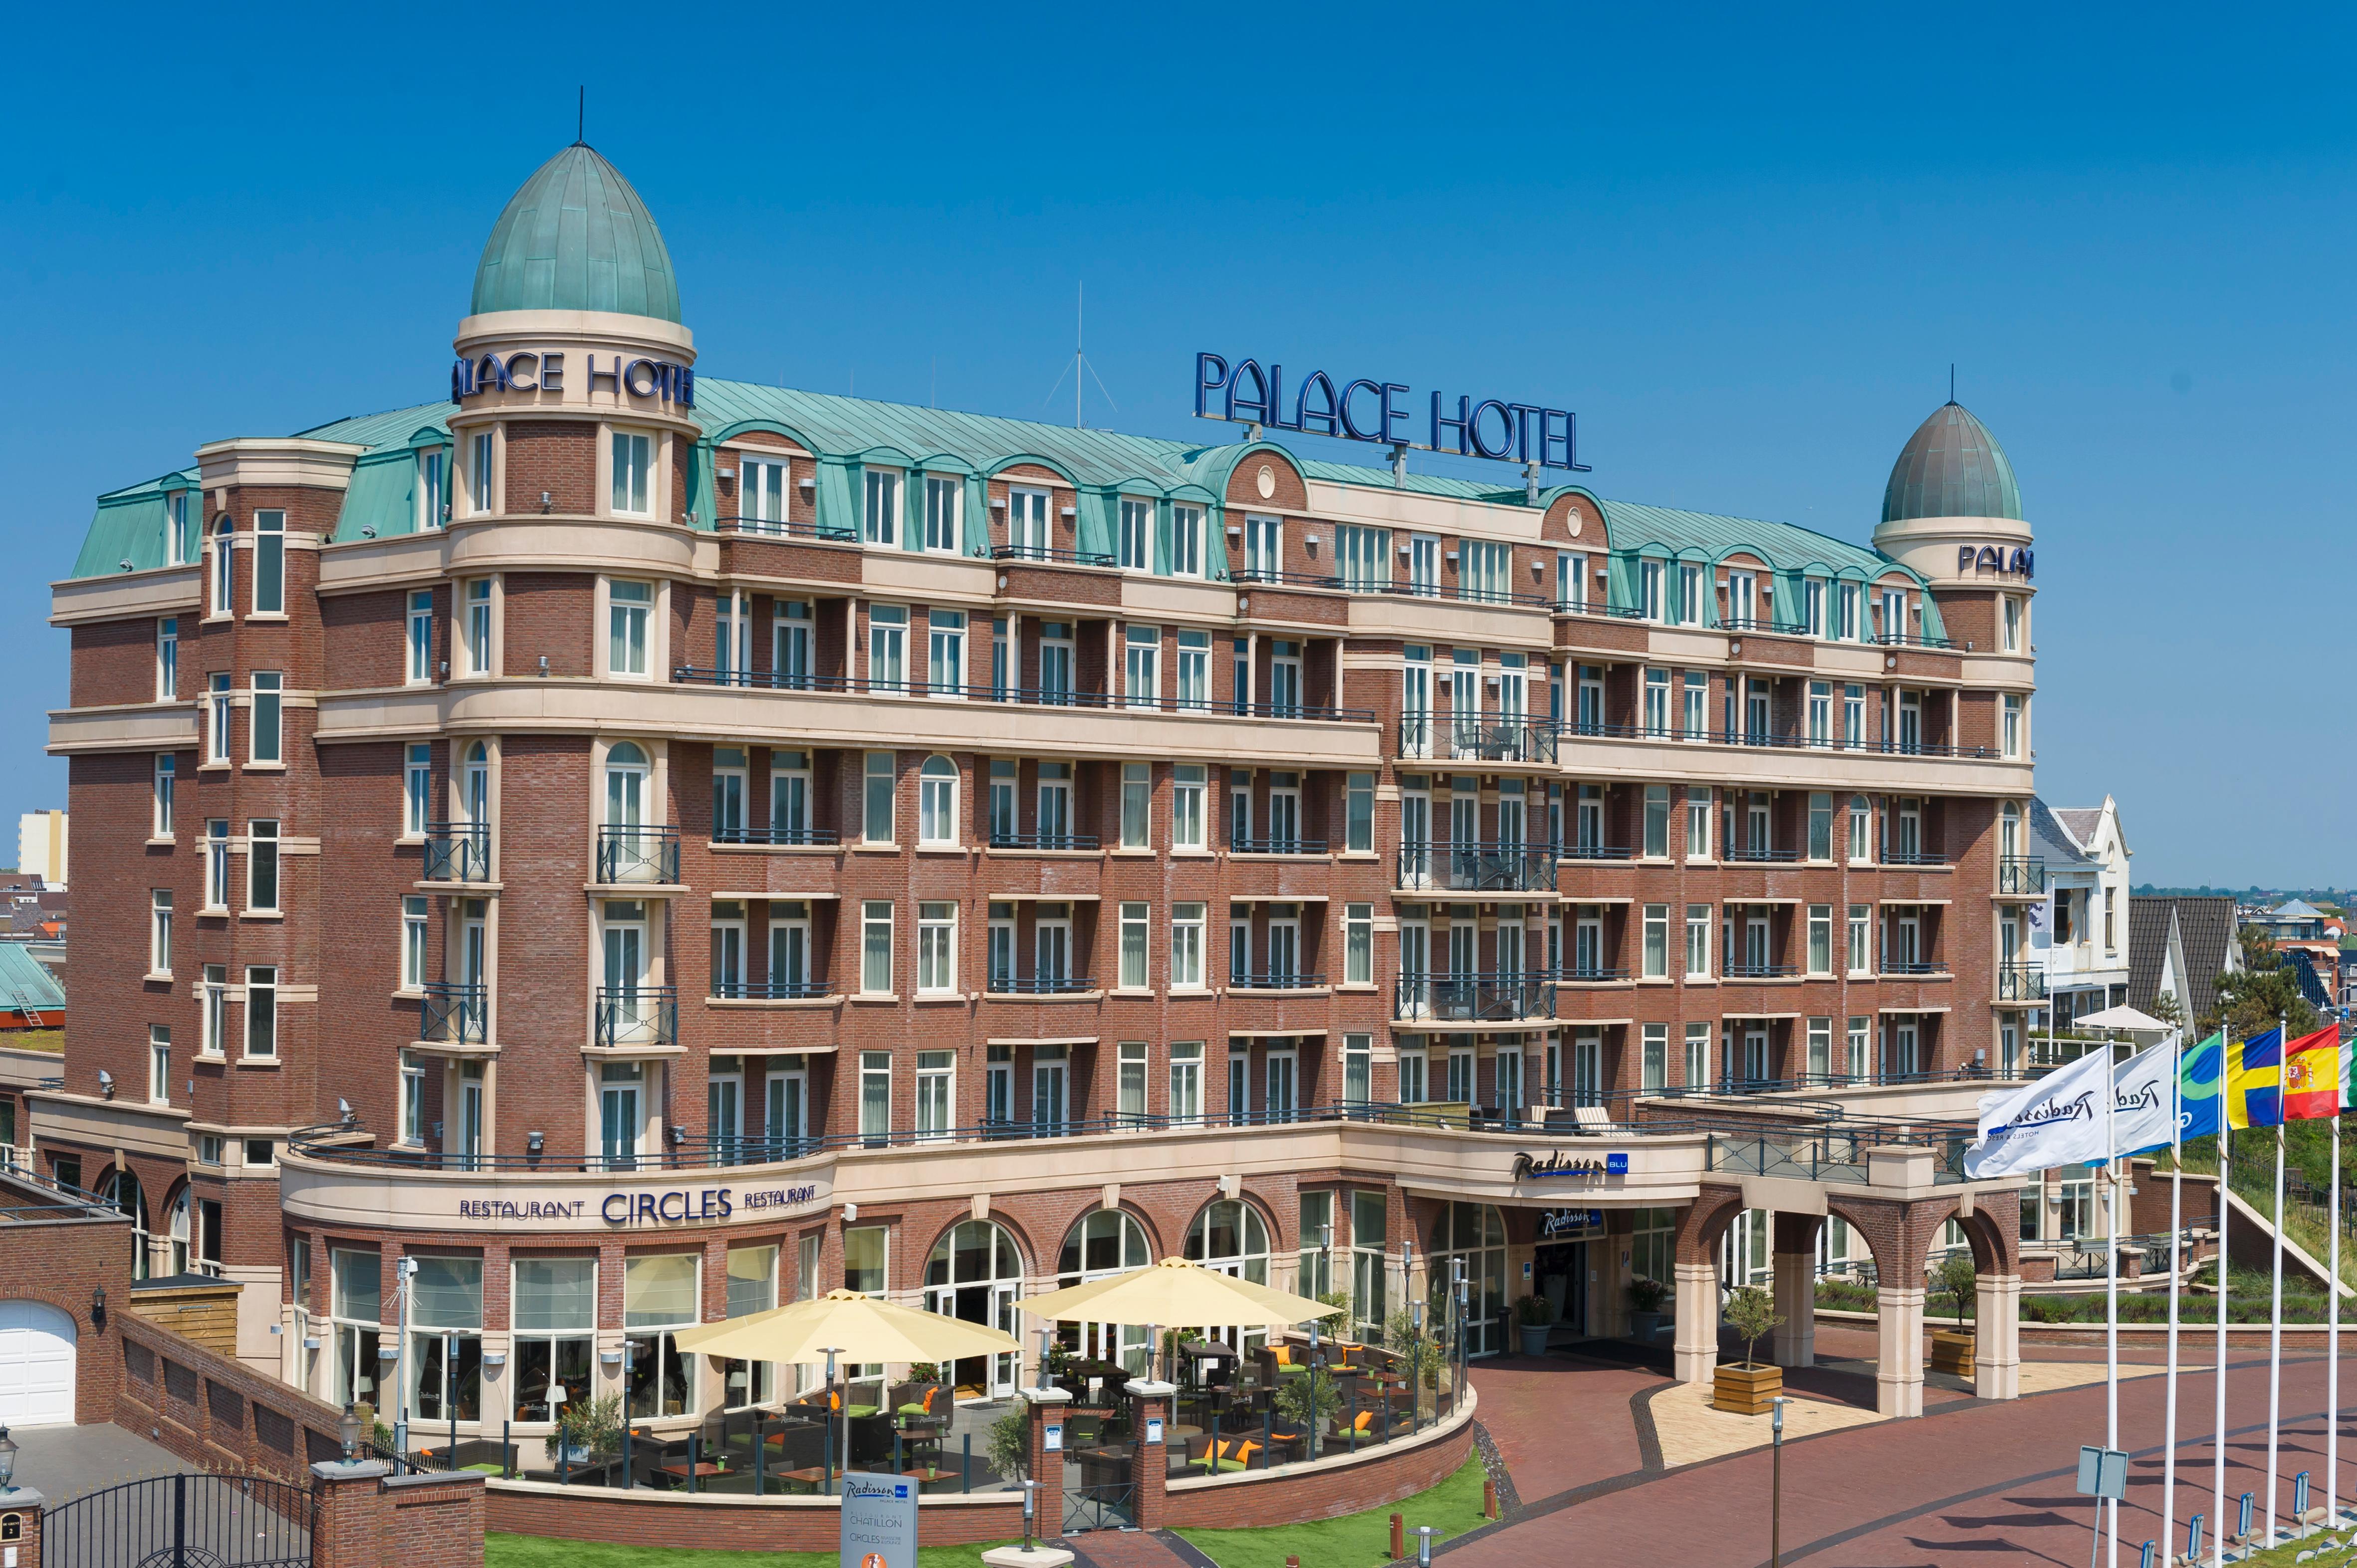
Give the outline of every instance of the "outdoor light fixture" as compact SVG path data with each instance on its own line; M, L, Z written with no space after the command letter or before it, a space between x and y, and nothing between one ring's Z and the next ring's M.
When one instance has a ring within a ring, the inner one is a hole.
M376 538L376 529L371 525L365 525L361 529L361 533L363 538Z
M1418 1536L1417 1557L1418 1568L1431 1568L1432 1559L1432 1538L1441 1532L1435 1527L1419 1525L1415 1533Z
M13 1477L18 1447L9 1437L5 1425L0 1425L0 1493L13 1490Z
M353 1403L347 1402L340 1422L340 1435L345 1463L354 1463L361 1429L361 1425Z
M114 1080L111 1073L102 1069L98 1071L98 1079L102 1097L111 1100L114 1092Z
M718 478L734 480L737 476L735 467L722 467L716 470Z
M338 1110L340 1122L349 1126L355 1120L355 1114L347 1099L339 1097L338 1102Z
M619 1348L600 1352L600 1360L603 1365L619 1365L623 1359L623 1352Z
M91 1306L91 1316L93 1326L102 1329L106 1313L106 1295L102 1286L94 1287Z
M543 1152L544 1144L544 1133L538 1131L532 1131L527 1133L527 1150L530 1155L536 1156Z
M396 1360L401 1353L397 1345L386 1345L381 1344L378 1352L379 1361L388 1361Z
M806 491L815 489L815 480L814 476L805 475L799 480L798 488Z
M551 513L553 498L551 491L544 490L541 494L541 510L544 515Z

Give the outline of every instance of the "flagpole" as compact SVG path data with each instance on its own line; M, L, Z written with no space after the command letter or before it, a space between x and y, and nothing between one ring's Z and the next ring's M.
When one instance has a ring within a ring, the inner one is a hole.
M2283 1071L2288 1040L2287 1020L2279 1019L2276 1075L2277 1090L2273 1221L2275 1239L2272 1271L2269 1366L2268 1431L2266 1503L2267 1511L2264 1545L2271 1547L2277 1543L2276 1527L2279 1437L2282 1273L2283 1263L2285 1158Z
M2172 1135L2171 1226L2169 1257L2170 1272L2169 1310L2164 1454L2164 1487L2161 1513L2162 1556L2169 1557L2168 1543L2174 1528L2174 1487L2177 1464L2177 1434L2179 1359L2179 1295L2181 1263L2182 1069L2182 1032L2180 1028L2172 1047L2171 1067Z
M2232 1101L2230 1068L2233 1058L2231 1042L2231 1026L2222 1023L2220 1039L2216 1195L2217 1213L2216 1272L2217 1280L2214 1368L2213 1497L2211 1519L2212 1568L2223 1568L2224 1528L2228 1281L2227 1228L2229 1216L2228 1187Z
M2118 1261L2121 1217L2121 1197L2116 1145L2116 1068L2114 1043L2107 1037L2104 1045L2106 1069L2104 1079L2106 1173L2110 1184L2107 1234L2106 1393L2107 1417L2106 1449L2117 1450L2119 1446L2118 1416L2117 1308ZM2108 1568L2118 1568L2118 1499L2106 1498L2104 1510L2109 1521Z
M2331 1144L2330 1254L2327 1292L2329 1307L2328 1351L2327 1475L2324 1520L2327 1530L2338 1524L2337 1483L2339 1412L2338 1381L2340 1326L2341 1167L2341 1127L2337 1106L2332 1120ZM2336 1041L2334 1048L2337 1059L2339 1048Z

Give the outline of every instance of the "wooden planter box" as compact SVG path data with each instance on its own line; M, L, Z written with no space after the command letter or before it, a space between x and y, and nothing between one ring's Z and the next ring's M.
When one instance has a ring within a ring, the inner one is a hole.
M1772 1401L1782 1392L1782 1369L1770 1364L1721 1365L1715 1369L1712 1409L1744 1415L1767 1414L1772 1411Z
M1967 1378L1975 1377L1975 1337L1972 1330L1937 1330L1932 1337L1931 1370Z

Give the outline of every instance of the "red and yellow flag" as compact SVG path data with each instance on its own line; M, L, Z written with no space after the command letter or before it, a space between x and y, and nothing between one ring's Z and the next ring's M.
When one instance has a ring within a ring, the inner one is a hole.
M2282 1105L2285 1120L2330 1118L2339 1114L2341 1101L2339 1028L2333 1025L2307 1036L2290 1041L2285 1049L2282 1074Z

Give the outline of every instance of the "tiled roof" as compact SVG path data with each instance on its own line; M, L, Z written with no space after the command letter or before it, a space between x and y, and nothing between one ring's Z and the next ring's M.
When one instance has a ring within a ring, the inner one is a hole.
M2139 918L2154 918L2138 912L2173 909L2187 964L2186 985L2190 994L2182 998L2190 1019L2198 1020L2216 1005L2215 980L2225 971L2234 942L2235 921L2234 900L2231 896L2184 896L2131 899L2131 960L2132 987L2140 955Z
M2129 906L2129 955L2130 962L2128 1004L2148 1013L2158 994L2169 935L2175 924L2175 905L2173 900L2131 896ZM2189 998L2179 996L2179 1004L2189 1004Z
M2049 874L2060 870L2091 868L2095 864L2083 850L2075 837L2066 832L2057 816L2041 799L2032 797L2029 816L2030 843L2029 853L2043 855Z
M2102 817L2102 808L2089 809L2054 809L2054 815L2073 839L2083 847L2091 845L2099 828Z

